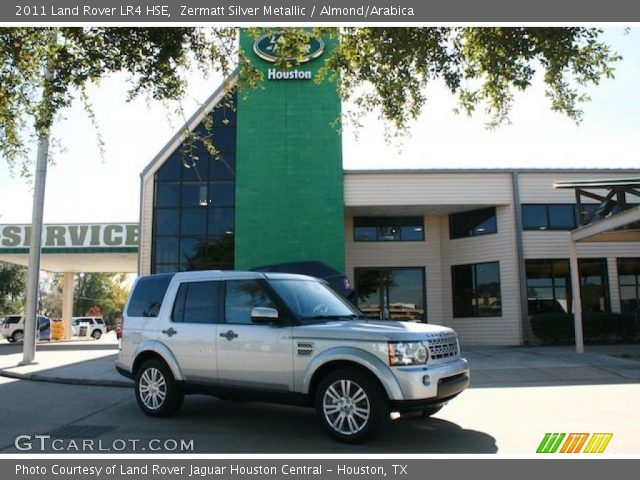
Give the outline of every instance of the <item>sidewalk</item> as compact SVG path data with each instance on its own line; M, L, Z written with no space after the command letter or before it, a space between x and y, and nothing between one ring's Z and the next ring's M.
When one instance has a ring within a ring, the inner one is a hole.
M584 355L576 354L574 348L569 346L553 347L462 347L463 354L469 361L471 369L471 388L535 386L628 383L640 383L640 345L628 345L586 346ZM12 378L62 383L130 388L134 383L115 372L114 363L119 349L115 334L109 333L98 341L90 340L37 344L36 364L25 366L17 366L22 359L22 346L0 344L0 376Z
M131 387L133 382L118 374L114 367L118 351L118 342L114 333L110 332L98 340L75 340L51 343L47 342L38 343L36 349L36 363L25 366L17 366L22 360L22 345L0 344L0 377L82 385L88 385L118 387Z

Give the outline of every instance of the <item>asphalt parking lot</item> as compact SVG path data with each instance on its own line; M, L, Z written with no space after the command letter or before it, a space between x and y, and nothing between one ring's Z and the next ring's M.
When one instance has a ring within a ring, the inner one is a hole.
M640 396L640 362L629 358L621 359L598 351L577 360L569 348L543 352L535 349L472 349L468 350L474 381L471 388L455 399L432 419L403 418L393 421L385 433L367 444L354 446L334 442L323 431L313 410L253 402L226 401L204 396L188 396L178 415L167 419L151 419L140 412L130 387L58 383L53 375L92 379L118 379L110 372L118 343L107 340L38 347L38 366L31 366L31 373L52 377L43 381L0 377L0 390L3 400L3 414L0 418L0 449L1 453L56 451L55 445L72 454L74 445L86 441L95 449L84 453L112 453L120 451L146 453L366 453L473 453L532 454L546 432L610 432L614 434L606 453L637 454L640 450L637 426L640 422L637 400ZM16 370L14 359L19 358L19 347L0 344L0 374ZM37 443L35 435L47 435L60 440L56 445ZM18 436L26 436L32 440L16 444ZM509 364L496 360L507 357Z

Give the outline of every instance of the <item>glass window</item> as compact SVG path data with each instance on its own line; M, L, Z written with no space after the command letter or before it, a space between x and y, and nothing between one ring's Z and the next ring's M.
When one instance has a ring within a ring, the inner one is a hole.
M177 151L171 155L165 163L161 166L156 174L157 180L179 181L182 168L182 162L179 154Z
M572 301L570 284L569 261L565 259L551 260L526 260L526 266L528 309L530 315L545 313L570 313L572 309Z
M354 217L354 241L424 241L424 217Z
M178 235L180 223L179 224L180 214L180 209L157 209L155 217L156 231L156 235L161 236L165 236Z
M155 246L155 263L175 263L179 262L178 237L160 237L156 239Z
M205 282L197 282L183 283L180 287L174 305L172 316L172 320L176 322L209 324L216 323L220 310L220 298L222 282L218 281L209 281Z
M235 184L230 182L226 183L209 183L209 193L208 197L210 201L210 206L215 207L230 207L235 205Z
M497 233L496 211L495 207L490 207L471 211L458 213L449 215L450 239L456 239Z
M425 272L423 268L359 268L355 269L355 287L357 294L358 306L364 314L385 319L420 322L426 321L426 303Z
M476 264L452 266L453 314L455 318L468 317L501 317L501 303L500 280L499 262L489 262Z
M172 274L164 274L162 275L153 275L144 277L140 277L136 283L128 306L127 313L128 317L157 317L165 294L169 284L173 276Z
M617 260L618 266L619 284L621 301L621 310L623 313L630 312L636 312L640 311L640 258L620 258Z
M522 204L522 218L524 230L571 230L575 229L577 225L576 218L576 206L573 204Z
M219 153L213 156L201 140L183 142L159 169L155 177L154 232L152 240L153 260L152 273L217 268L234 269L235 161L236 112L233 104L235 97L231 100L225 100L226 106L214 109L210 115L214 122L207 121L196 128L198 136L212 140ZM198 242L204 242L200 249Z
M610 310L608 291L608 286L607 263L606 259L579 259L579 265L582 305L583 311L587 313L598 312L609 312Z
M192 235L207 235L207 208L191 208L182 210L181 225L181 233L183 236Z
M286 303L291 310L298 316L308 320L321 319L331 317L359 315L358 313L347 301L342 299L338 296L327 286L322 283L315 281L285 280L273 280L269 282L273 288Z
M158 182L156 186L156 207L180 207L180 183L174 183Z
M226 282L225 301L225 322L231 324L251 324L251 313L254 307L263 307L276 308L269 296L261 284L254 280L234 280Z

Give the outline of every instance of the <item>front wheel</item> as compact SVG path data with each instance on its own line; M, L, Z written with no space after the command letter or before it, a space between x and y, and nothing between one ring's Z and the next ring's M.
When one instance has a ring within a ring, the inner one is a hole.
M381 430L389 420L389 404L386 393L376 380L371 375L356 368L342 368L329 373L320 383L316 392L316 410L326 431L336 440L348 443L361 443L371 438Z
M161 361L157 359L152 359L145 362L138 371L136 377L135 389L136 399L140 407L145 414L155 417L165 417L170 416L177 412L183 403L184 395L175 381L168 367Z

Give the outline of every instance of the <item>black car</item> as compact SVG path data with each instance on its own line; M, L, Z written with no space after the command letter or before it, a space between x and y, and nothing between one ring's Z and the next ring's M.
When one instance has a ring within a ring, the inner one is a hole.
M325 280L336 291L355 304L356 298L356 293L351 287L349 280L346 276L335 269L324 263L319 261L301 261L299 262L282 263L256 267L251 269L253 271L262 272L285 273L307 275Z

